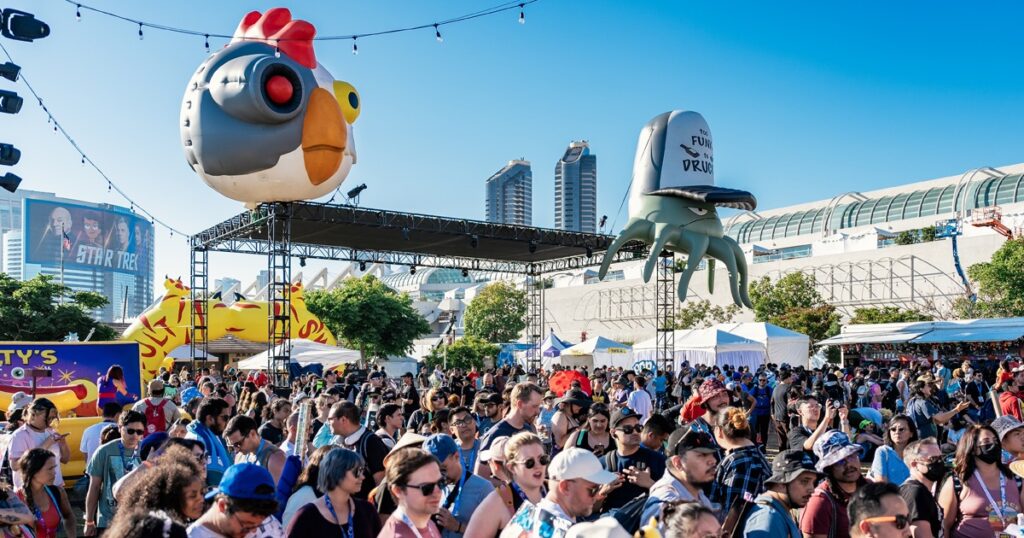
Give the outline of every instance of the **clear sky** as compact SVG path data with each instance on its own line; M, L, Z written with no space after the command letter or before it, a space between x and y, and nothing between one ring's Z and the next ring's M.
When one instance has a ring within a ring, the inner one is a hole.
M525 26L510 12L443 28L444 44L435 42L432 30L360 40L358 57L351 54L351 42L318 42L317 57L337 78L351 82L361 92L363 111L354 128L359 160L342 190L366 182L363 206L477 219L484 217L484 180L512 158L533 161L534 226L553 225L553 168L570 139L588 139L598 158L598 211L621 228L626 215L615 216L626 190L638 131L649 118L672 109L693 109L705 115L715 139L717 184L754 191L763 209L960 173L973 167L1023 162L1024 132L1017 125L1024 112L1024 53L1013 22L1024 19L1024 5L1017 2L773 2L591 1L543 0L527 8ZM208 189L186 164L179 143L178 114L185 83L205 56L202 39L147 29L141 42L133 25L88 12L76 23L74 6L59 0L8 0L4 6L28 10L52 25L52 36L32 44L3 41L57 118L103 169L143 206L186 233L198 231L240 212L242 206ZM93 5L144 21L230 34L246 11L286 4L296 17L312 21L321 35L358 33L429 22L481 9L498 2L457 0L297 1L86 1ZM85 200L124 204L51 128L39 107L28 101L19 115L0 117L0 140L16 144L24 154L14 171L24 178L22 187ZM157 230L156 275L188 276L188 249L183 238ZM266 261L259 257L213 254L211 274L250 281ZM0 88L27 93L24 87L0 79Z

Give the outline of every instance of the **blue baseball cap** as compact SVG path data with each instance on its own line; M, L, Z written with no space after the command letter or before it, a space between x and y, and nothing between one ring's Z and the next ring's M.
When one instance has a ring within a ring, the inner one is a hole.
M441 462L443 462L452 455L458 453L459 447L450 435L442 434L436 434L427 438L423 445L423 449L430 453Z
M228 467L222 477L218 487L206 494L206 500L211 500L219 494L223 494L231 498L251 500L276 500L276 488L271 474L264 468L258 465L250 463L240 463Z

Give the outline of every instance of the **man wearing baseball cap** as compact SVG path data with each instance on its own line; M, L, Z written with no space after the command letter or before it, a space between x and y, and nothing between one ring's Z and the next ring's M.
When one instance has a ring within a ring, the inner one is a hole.
M580 518L585 518L592 513L598 492L603 486L613 483L618 477L614 474L605 470L596 456L590 451L573 447L562 451L553 458L548 467L548 494L537 504L536 509L541 514L532 518L519 517L525 512L534 509L528 502L524 504L501 533L501 538L517 538L523 536L540 536L539 528L533 528L532 522L544 522L547 518L545 512L552 516L548 524L557 529L566 530Z
M451 436L444 434L436 434L427 438L422 447L439 461L442 474L446 483L439 512L435 516L435 520L444 538L461 538L467 527L471 516L482 502L494 489L490 482L472 473L472 469L463 469L458 445Z
M757 497L744 526L744 537L759 538L803 538L798 523L792 514L807 505L815 488L815 484L820 475L809 455L803 450L785 450L777 454L772 464L772 475L765 482L767 491Z
M180 418L180 412L175 404L165 397L165 386L163 380L157 378L150 381L148 385L149 396L134 404L132 409L145 415L147 420L146 427L148 435L155 432L165 432L169 426Z
M659 516L663 503L679 501L694 501L713 510L718 510L701 489L714 481L717 460L716 455L717 451L714 441L709 433L680 428L671 433L668 443L668 456L665 474L650 489L649 495L642 512L641 525L645 525L653 517Z
M620 481L608 488L607 497L603 503L602 509L606 511L620 507L648 492L655 482L664 476L666 456L641 445L641 436L642 428L640 415L628 407L623 407L613 414L610 421L611 432L615 440L616 447L602 458L605 467L609 472L617 473L622 477Z
M267 470L255 464L242 463L230 466L225 472L218 487L206 495L206 499L214 501L209 509L187 529L189 538L242 538L262 525L277 509L273 479Z

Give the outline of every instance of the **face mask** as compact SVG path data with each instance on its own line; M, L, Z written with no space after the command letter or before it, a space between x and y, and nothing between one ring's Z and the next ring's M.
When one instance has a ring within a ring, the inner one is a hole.
M977 456L980 461L990 464L998 462L1001 456L1001 447L997 444L983 445L981 451Z
M943 461L938 461L927 464L927 470L924 474L924 477L933 482L939 482L946 472L945 466Z

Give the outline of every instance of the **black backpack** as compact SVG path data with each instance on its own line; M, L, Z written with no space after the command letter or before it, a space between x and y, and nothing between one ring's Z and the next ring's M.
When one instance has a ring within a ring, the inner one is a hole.
M614 517L623 528L631 535L638 531L640 527L647 522L641 522L644 507L648 498L648 494L643 494L638 497L631 500L621 507L610 512L609 516Z

